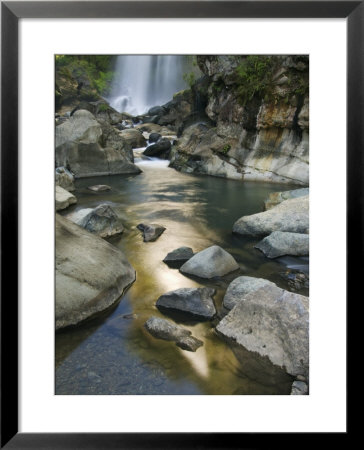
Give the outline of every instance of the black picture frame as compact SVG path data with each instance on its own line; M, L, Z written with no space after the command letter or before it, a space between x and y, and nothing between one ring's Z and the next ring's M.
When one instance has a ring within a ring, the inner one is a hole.
M1 448L13 449L124 449L151 448L155 449L210 448L255 448L266 446L279 436L279 445L283 447L297 439L297 434L213 433L110 433L18 433L18 290L18 75L18 20L24 18L232 18L347 18L347 26L347 201L347 304L351 293L357 292L363 271L363 262L358 263L355 254L363 248L363 206L364 94L364 1L198 1L194 2L172 1L167 2L153 1L97 1L89 2L75 1L1 2ZM306 433L299 438L299 446L306 445L312 434ZM339 433L335 436L336 444L348 436L349 427L347 433ZM315 434L315 443L319 444L321 439L327 443L327 436Z

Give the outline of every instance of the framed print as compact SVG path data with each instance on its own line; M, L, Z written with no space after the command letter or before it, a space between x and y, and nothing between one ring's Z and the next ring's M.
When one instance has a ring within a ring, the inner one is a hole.
M340 433L339 438L347 438L346 301L358 285L358 267L351 256L362 237L363 5L361 1L224 2L216 1L8 2L2 2L1 165L2 245L1 362L1 445L5 448L159 448L235 448L256 446L275 436L285 440L293 431L308 440L312 433ZM310 317L308 321L308 256L310 252Z

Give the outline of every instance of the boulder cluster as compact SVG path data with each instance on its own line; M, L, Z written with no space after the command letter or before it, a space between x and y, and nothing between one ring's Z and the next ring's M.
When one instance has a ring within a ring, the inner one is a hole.
M136 279L136 273L124 254L105 239L125 232L119 212L107 201L90 208L76 209L75 180L88 177L122 174L137 175L142 171L134 162L133 149L140 149L145 158L170 159L170 167L189 173L197 173L243 180L258 180L308 185L308 95L298 93L296 82L308 73L308 62L285 57L274 64L273 78L274 92L278 99L275 104L255 98L243 103L238 98L236 80L237 58L200 56L198 62L204 76L189 89L176 94L168 104L151 108L146 114L135 117L115 111L102 99L91 101L82 100L70 111L56 114L55 150L56 268L56 329L76 325L108 308L118 300ZM157 314L168 317L151 316L143 325L153 338L172 342L184 351L198 352L205 342L193 336L188 322L210 322L215 334L227 342L269 360L272 365L282 368L292 377L292 395L307 395L309 378L309 298L296 292L308 285L308 274L298 271L281 273L292 291L283 289L266 279L244 275L245 268L239 262L239 258L217 244L196 251L186 246L170 250L163 260L170 270L174 269L200 283L199 287L185 287L166 292L155 300ZM241 217L232 226L232 233L256 240L252 249L271 259L287 256L309 256L309 189L304 188L272 193L264 204L264 211ZM135 223L135 228L141 232L140 238L149 246L169 231L162 223ZM93 194L113 192L111 185L95 184L87 187ZM226 287L221 305L215 300L216 290L212 285L220 282Z

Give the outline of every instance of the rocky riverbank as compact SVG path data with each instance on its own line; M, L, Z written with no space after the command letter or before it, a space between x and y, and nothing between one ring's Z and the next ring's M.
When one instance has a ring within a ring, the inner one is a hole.
M79 87L76 94L57 86L64 93L56 114L55 149L56 211L61 211L56 216L56 329L74 326L97 315L117 302L135 280L137 274L124 253L106 239L123 233L125 228L122 217L110 202L104 200L89 208L73 209L77 201L74 182L82 178L115 175L137 175L143 172L135 163L133 149L141 149L145 158L170 159L170 167L182 172L223 177L242 181L247 180L290 183L304 186L308 184L308 63L307 57L268 57L251 59L238 56L198 56L197 61L204 75L188 89L176 94L168 104L152 107L146 114L134 116L116 111L100 96L89 97ZM230 249L214 244L194 252L191 247L168 248L164 261L171 272L176 269L186 278L186 285L166 292L156 298L154 304L161 315L167 315L168 319L152 316L144 322L143 330L152 336L176 345L183 352L202 353L206 339L195 337L190 330L178 322L209 322L215 335L237 351L254 352L264 367L273 366L293 377L292 395L307 394L309 377L308 348L308 297L295 292L308 285L308 274L297 271L291 279L291 290L281 288L268 279L246 276L246 267L230 253ZM231 233L251 239L260 239L250 251L263 254L267 261L284 256L309 256L309 189L303 188L270 194L265 202L264 211L242 216L229 225ZM131 224L148 247L170 232L167 224L155 222L151 213L149 222ZM265 69L264 87L248 78L253 62L257 71ZM95 184L87 188L94 193L112 194L112 186ZM221 306L215 301L216 289L205 283L222 285L225 289ZM192 278L199 286L191 288L187 283Z
M198 56L197 60L200 68L205 75L204 109L208 119L185 128L179 142L174 146L171 156L171 166L178 170L244 180L252 180L293 183L303 185L308 185L309 132L308 61L307 57L276 57L202 56Z

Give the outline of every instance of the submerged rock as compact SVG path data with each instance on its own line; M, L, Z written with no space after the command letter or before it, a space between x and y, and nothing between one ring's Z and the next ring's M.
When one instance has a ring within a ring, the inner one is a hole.
M185 350L191 351L195 352L197 349L203 345L203 342L192 336L190 331L183 327L175 324L168 320L159 318L153 316L147 320L144 326L148 330L150 334L156 338L175 342L177 346Z
M309 229L309 195L297 198L289 199L284 201L275 207L267 211L248 216L244 216L236 221L233 226L233 232L236 233L249 236L260 236L268 235L275 231L282 231L307 234Z
M167 254L167 256L162 260L168 265L176 265L185 263L187 261L194 256L194 254L192 248L186 247L180 247Z
M266 201L265 199L264 206L265 210L268 210L274 207L285 200L293 198L296 198L304 196L309 195L309 188L299 188L301 189L289 190L291 191L275 192L271 193L268 197Z
M259 289L264 286L277 286L271 281L265 279L246 276L242 276L233 280L228 287L226 293L224 297L223 302L224 307L230 310L237 304L242 301L243 301L246 295Z
M94 186L89 186L88 189L93 191L96 192L100 192L107 191L111 190L111 187L107 185L92 185Z
M137 225L138 229L143 232L143 238L144 242L149 242L154 241L167 229L163 226L158 224L142 224L142 223Z
M88 231L102 237L107 237L122 233L124 229L119 217L111 207L110 205L102 204L93 209L89 208L79 210L68 215L67 218L76 224L84 228Z
M294 233L290 232L275 231L254 246L260 250L269 258L276 258L284 255L307 256L309 253L309 234Z
M162 310L169 310L182 312L204 320L210 320L215 316L216 311L212 297L215 293L215 290L211 288L181 288L162 295L156 302L156 306Z
M295 376L299 375L308 376L309 364L309 305L308 298L298 294L289 292L274 286L269 285L261 288L245 296L244 300L238 303L217 325L216 330L224 336L251 351L268 357L272 363L283 368L290 374Z
M291 394L289 395L308 395L308 387L306 383L302 381L294 381L292 384Z
M183 273L189 274L203 278L211 278L225 275L240 268L235 260L230 254L220 247L216 245L214 245L196 254L183 265L179 270Z
M286 280L291 290L297 291L303 288L309 289L309 275L306 273L297 270L289 269L285 272L281 272L280 275L284 280Z
M81 228L60 215L56 213L56 289L55 312L56 329L76 324L107 308L117 301L127 288L135 279L135 271L119 249L100 238Z
M64 209L77 202L77 200L75 196L66 190L59 186L55 186L55 207L56 211L58 211Z
M239 375L247 380L253 380L257 383L266 388L271 387L272 391L267 390L266 394L278 392L289 396L293 380L291 375L287 374L282 368L275 365L266 357L264 357L255 352L250 352L240 345L235 343L232 340L224 339L234 354L239 364L238 368L236 368ZM234 394L246 394L251 395L255 393L251 388L250 382L249 384L242 383L234 392ZM257 393L262 393L258 391Z

